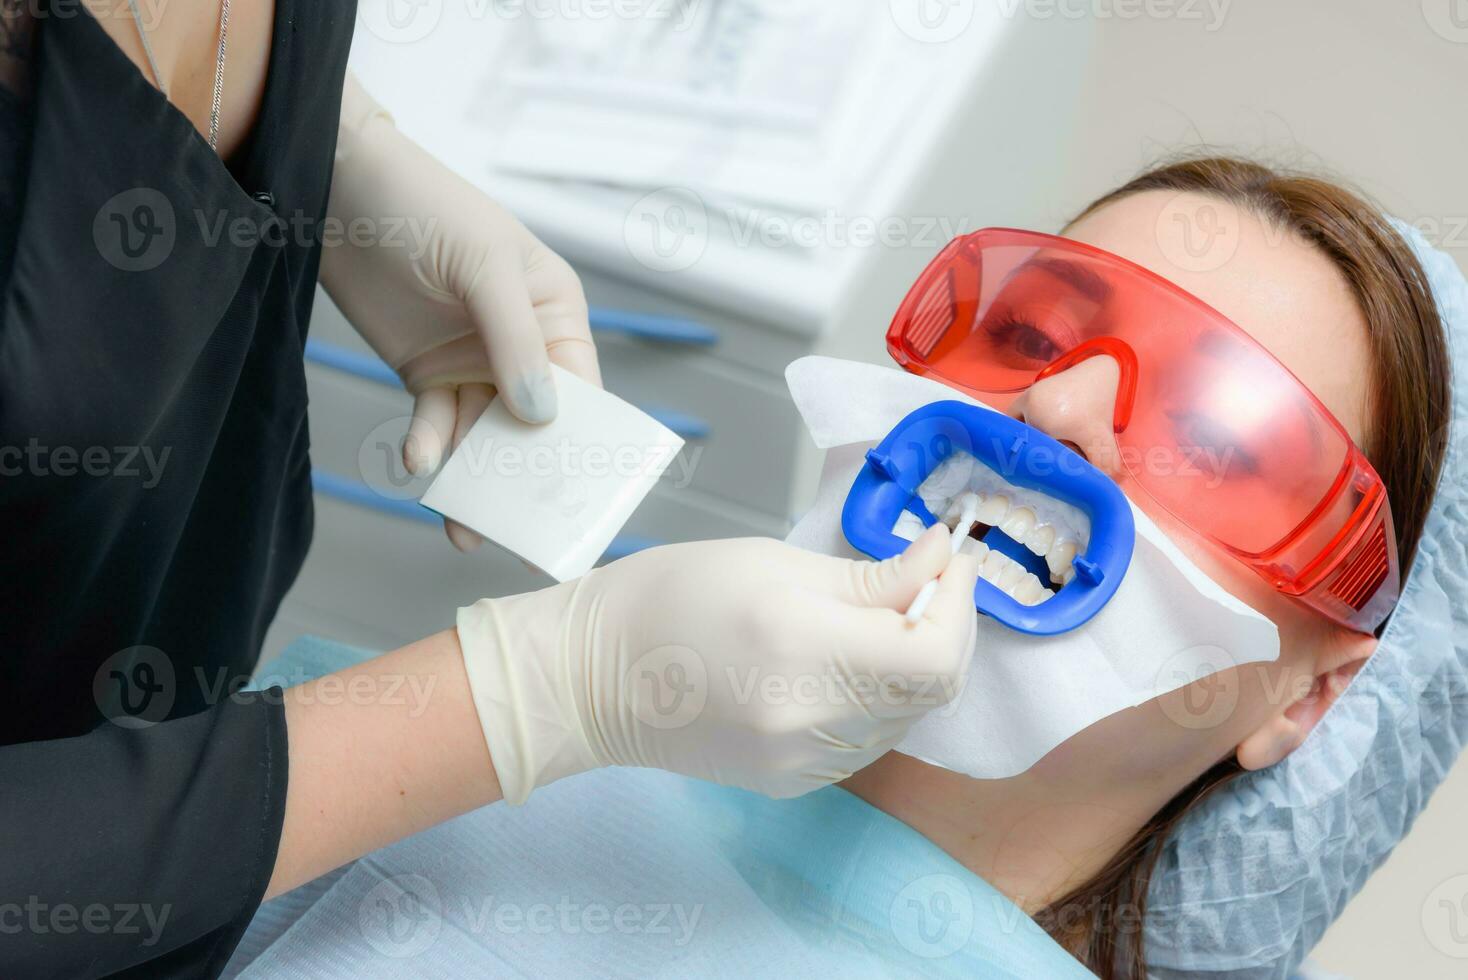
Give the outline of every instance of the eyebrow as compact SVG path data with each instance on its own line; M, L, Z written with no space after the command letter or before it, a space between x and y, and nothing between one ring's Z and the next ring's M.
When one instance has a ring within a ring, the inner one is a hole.
M1104 302L1110 297L1112 290L1111 286L1104 278L1088 267L1066 259L1055 257L1035 257L1019 267L1017 273L1029 268L1037 268L1059 279L1088 299L1099 304Z

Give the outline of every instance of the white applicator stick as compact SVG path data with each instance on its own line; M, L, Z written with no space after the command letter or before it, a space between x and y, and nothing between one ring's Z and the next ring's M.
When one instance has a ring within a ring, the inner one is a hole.
M950 541L951 555L957 555L977 518L978 499L976 495L968 494L968 500L963 509ZM912 602L905 615L909 624L916 624L922 617L936 593L939 584L936 579L927 583Z

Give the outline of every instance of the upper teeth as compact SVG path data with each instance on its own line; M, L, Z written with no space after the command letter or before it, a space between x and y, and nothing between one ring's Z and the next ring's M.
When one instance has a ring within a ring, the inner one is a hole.
M1076 542L1067 539L1063 539L1056 542L1044 555L1053 581L1065 584L1076 574L1072 563L1077 550Z
M1053 526L1041 524L1035 527L1022 539L1022 543L1035 554L1041 556L1046 556L1055 543L1057 535Z
M1012 509L999 525L1001 531L1017 542L1023 542L1028 533L1036 527L1037 519L1034 511L1027 507L1019 506Z
M1012 486L967 453L957 452L933 471L918 491L928 509L957 533L969 535L973 528L956 528L965 508L972 505L979 525L995 527L1033 553L1046 559L1050 581L1062 587L1074 578L1073 558L1084 549L1089 535L1089 520L1077 508L1039 493ZM1055 594L1022 565L971 537L961 548L983 559L981 576L1023 604L1031 605L1041 603ZM899 517L892 533L912 541L923 531L922 520L904 511Z
M978 521L990 526L997 526L1003 522L1009 511L1009 501L1007 497L999 494L983 497L979 510Z

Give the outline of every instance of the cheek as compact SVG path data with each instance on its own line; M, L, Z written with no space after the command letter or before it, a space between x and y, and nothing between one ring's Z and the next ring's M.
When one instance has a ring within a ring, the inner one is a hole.
M1281 660L1292 660L1296 653L1314 648L1325 621L1310 610L1280 593L1244 564L1228 556L1205 540L1131 487L1126 487L1128 495L1158 526L1198 568L1229 593L1274 623L1280 631Z

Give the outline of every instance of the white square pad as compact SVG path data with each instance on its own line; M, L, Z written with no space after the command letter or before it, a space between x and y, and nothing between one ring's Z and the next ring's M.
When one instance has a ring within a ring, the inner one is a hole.
M422 505L475 531L563 582L589 572L684 445L683 439L635 407L552 364L560 411L553 422L537 426L514 418L500 397L495 399L452 454L421 500Z

